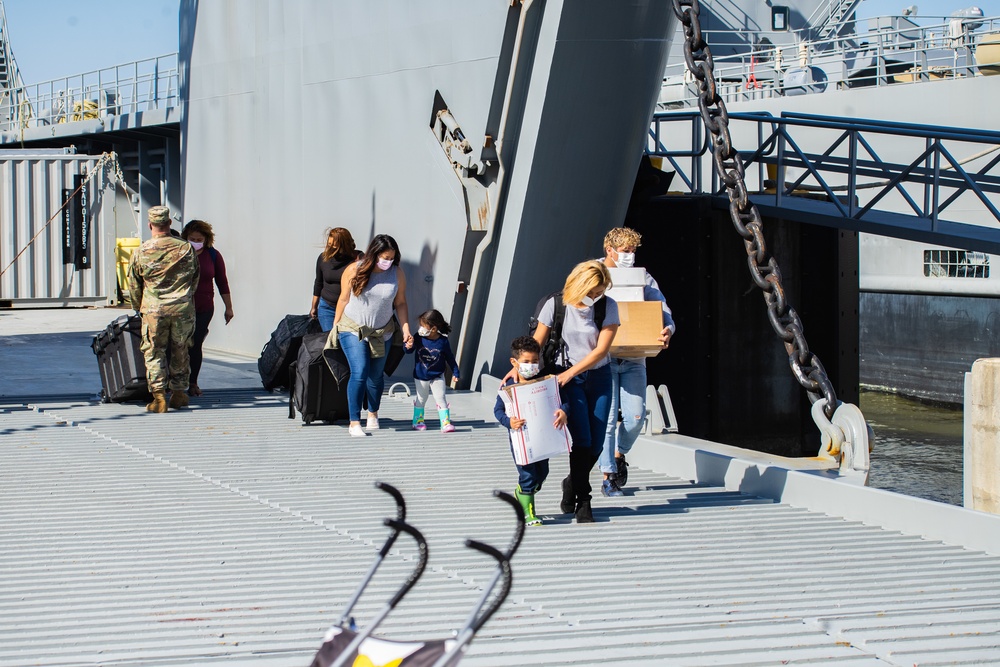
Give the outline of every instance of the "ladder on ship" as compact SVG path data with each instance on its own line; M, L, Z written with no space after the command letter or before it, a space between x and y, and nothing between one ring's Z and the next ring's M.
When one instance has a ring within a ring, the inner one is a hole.
M0 0L0 124L9 125L17 116L23 85L20 74L15 61L9 39L9 34L3 2Z
M847 18L852 15L862 0L831 0L825 7L828 11L819 28L816 39L822 43L839 37L848 25ZM821 5L820 10L825 9Z

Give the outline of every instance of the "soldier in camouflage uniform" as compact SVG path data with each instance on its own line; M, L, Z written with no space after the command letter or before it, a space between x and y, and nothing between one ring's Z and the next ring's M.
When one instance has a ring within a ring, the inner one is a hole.
M129 267L129 288L132 307L142 314L142 349L145 358L148 385L154 400L146 406L149 412L167 412L166 391L169 383L171 394L169 407L177 409L188 405L187 391L190 371L189 354L195 323L194 293L199 281L199 263L194 249L189 243L171 235L169 209L163 206L149 208L148 216L152 237L133 252ZM169 348L169 369L167 362Z

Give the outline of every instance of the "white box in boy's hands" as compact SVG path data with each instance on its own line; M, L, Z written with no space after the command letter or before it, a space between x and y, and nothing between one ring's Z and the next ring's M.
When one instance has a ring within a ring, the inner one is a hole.
M542 379L510 385L501 389L508 417L526 420L521 429L510 430L515 461L519 466L570 453L571 441L567 427L558 428L553 425L556 411L561 407L558 383L555 376L549 375Z

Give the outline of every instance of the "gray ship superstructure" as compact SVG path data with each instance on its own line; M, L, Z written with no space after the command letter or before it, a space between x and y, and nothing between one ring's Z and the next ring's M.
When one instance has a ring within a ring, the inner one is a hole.
M938 127L954 128L936 138L954 155L955 168L946 161L940 163L943 177L963 171L989 184L1000 140L1000 124L990 110L1000 99L1000 18L985 16L980 8L948 5L946 14L933 15L912 6L895 15L856 20L857 2L758 4L741 13L729 2L705 2L704 6L721 94L733 113L802 114L801 124L869 119L886 124L869 149L888 164L918 159ZM996 194L987 188L980 199L969 193L951 203L954 189L941 188L930 195L951 206L939 218L980 228L946 244L929 233L919 240L921 230L935 228L936 218L913 219L895 230L884 228L873 235L865 225L844 225L860 230L859 253L861 383L930 400L961 403L964 374L976 358L1000 355L1000 277L990 273L996 246L987 242L987 234L998 227ZM862 177L853 193L862 208L878 195L877 209L907 215L926 202L926 190L908 183L884 196L879 186L890 182L897 172ZM675 41L658 104L664 112L695 106L697 86L684 64ZM799 129L802 150L848 158L849 142L833 145L843 127L826 131ZM784 183L794 184L801 196L824 197L817 179L800 168L783 173ZM738 147L749 155L761 145L760 127L745 122L734 133ZM846 176L829 180L836 196L847 197ZM963 131L983 133L982 142L947 140ZM759 192L773 191L775 173L758 180ZM856 159L871 159L863 145ZM946 6L939 2L932 10L940 13ZM930 157L921 166L933 167ZM907 202L904 189L915 199Z

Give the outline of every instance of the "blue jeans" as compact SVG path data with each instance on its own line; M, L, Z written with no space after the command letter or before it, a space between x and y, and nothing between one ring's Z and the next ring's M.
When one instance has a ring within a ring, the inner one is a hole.
M338 341L347 359L350 370L350 376L347 387L347 392L350 421L359 422L363 398L367 396L368 412L378 412L384 385L384 377L383 373L386 362L386 356L375 358L370 357L370 349L367 341L359 340L355 334L345 332L338 334Z
M643 429L646 411L645 401L646 379L646 369L644 360L622 359L613 358L610 364L612 384L612 399L603 448L599 461L600 468L603 473L615 473L617 469L615 458L616 450L624 456L629 452ZM618 414L621 409L622 423L618 424Z
M323 332L329 332L333 327L336 311L336 304L331 304L321 297L319 300L317 308L317 318Z
M515 463L518 473L518 485L523 494L533 494L539 491L549 472L549 460L547 459L522 466ZM511 452L513 457L513 445L511 445Z
M568 406L568 426L573 443L570 455L570 474L577 503L591 500L591 488L589 476L602 451L610 412L612 387L610 364L587 371L577 376L561 388L561 397Z

